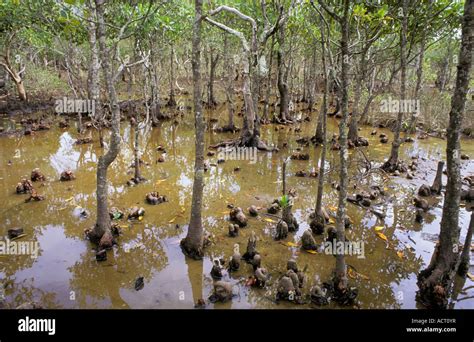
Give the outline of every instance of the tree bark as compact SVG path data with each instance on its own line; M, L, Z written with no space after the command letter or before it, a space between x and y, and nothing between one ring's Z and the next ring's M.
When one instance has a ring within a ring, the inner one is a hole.
M341 19L341 61L342 65L341 70L341 105L342 117L339 126L340 162L340 185L337 216L336 222L337 236L337 241L344 243L345 239L345 220L348 179L347 166L348 162L347 141L347 132L346 132L348 116L348 96L349 80L348 76L350 64L349 63L349 0L344 0L344 13ZM344 254L336 254L336 265L334 277L334 285L338 292L345 293L348 286L348 281L346 271L346 266Z
M418 300L430 307L438 307L445 308L447 304L447 299L452 286L452 281L459 256L458 247L460 231L459 222L459 208L461 188L460 163L460 133L468 88L472 63L472 57L474 42L474 0L465 0L462 28L462 38L457 69L456 85L451 101L451 110L449 116L449 123L447 135L447 146L446 150L447 160L447 182L442 217L440 225L439 243L434 253L430 264L427 269L421 271L418 278L419 291L417 295Z
M89 43L91 53L90 57L87 84L88 98L95 102L95 111L92 118L99 133L99 142L101 147L104 147L102 134L103 118L103 111L102 106L100 103L100 73L99 50L97 39L96 14L96 11L91 2L89 8L91 14L91 18L94 20L89 21L88 25Z
M202 10L202 0L195 0L195 17L193 25L192 52L193 85L194 83L193 95L195 119L195 129L196 133L195 144L195 154L194 177L192 201L190 221L186 237L181 242L181 246L184 252L189 256L195 259L202 259L203 255L203 232L201 212L202 208L204 180L203 178L204 172L204 125L201 96L201 72L200 74L201 42Z
M93 240L99 241L103 235L110 232L110 217L108 212L107 195L107 171L109 166L116 158L119 152L121 140L120 135L120 109L118 102L110 64L109 51L106 45L104 10L104 0L95 0L97 16L97 33L102 62L102 68L109 99L112 114L111 131L111 138L109 148L105 155L100 156L98 160L97 171L97 220L92 235Z
M392 143L391 153L389 159L382 165L382 169L389 172L394 172L398 168L399 156L399 148L401 144L400 134L404 113L404 105L406 94L406 51L408 23L408 7L407 0L402 0L402 8L403 14L402 21L402 25L400 33L400 50L401 72L401 78L400 101L399 108L394 135L394 139Z
M171 46L170 57L170 83L169 81L170 90L169 101L168 99L167 105L170 107L174 107L176 106L175 93L174 86L175 80L174 59L175 56L174 51L174 46Z
M208 107L214 107L217 105L217 101L215 100L214 89L215 72L219 58L219 52L218 54L217 52L215 56L211 48L210 57L210 69L209 73L208 90Z
M326 137L327 133L327 110L328 112L327 98L329 91L328 73L326 61L326 40L323 23L321 23L321 46L322 48L321 53L321 57L324 75L324 88L323 99L321 107L321 113L320 120L322 120L322 143L320 159L320 163L318 185L316 204L315 213L315 218L318 216L323 217L322 208L322 200L324 189L324 178L326 157L327 147L327 141ZM312 100L313 96L314 95L310 95ZM328 31L328 36L330 33Z
M278 35L278 44L279 46L277 52L278 78L278 88L280 96L279 122L286 123L287 121L289 109L289 102L288 85L286 81L285 72L285 68L289 68L289 66L285 66L285 54L284 50L285 38L285 24L281 24L279 28Z

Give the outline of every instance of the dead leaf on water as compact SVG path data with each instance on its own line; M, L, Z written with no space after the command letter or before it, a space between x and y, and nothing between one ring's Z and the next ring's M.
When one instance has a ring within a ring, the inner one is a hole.
M317 254L319 253L315 250L307 250L305 251L311 254Z
M272 223L275 223L276 221L272 219L268 218L263 218L264 221Z
M385 234L384 234L380 232L376 232L377 236L381 239L387 242L388 242L388 239Z
M397 256L401 259L403 259L404 255L403 251L397 251Z
M17 240L26 236L27 234L25 233L23 234L21 234L9 240L12 241Z
M385 228L382 226L376 226L374 227L375 231L381 231Z
M283 245L289 247L297 247L299 246L295 243L291 242L279 242Z

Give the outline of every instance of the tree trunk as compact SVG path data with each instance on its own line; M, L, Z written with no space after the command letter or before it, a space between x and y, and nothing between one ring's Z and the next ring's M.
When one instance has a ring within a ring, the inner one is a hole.
M408 21L408 12L407 0L402 0L402 8L403 12L402 25L400 36L400 49L401 71L401 80L400 101L399 108L394 135L394 139L392 143L391 153L389 159L382 165L382 169L388 172L394 172L398 168L399 156L399 148L401 144L400 133L403 119L405 98L406 96L406 48L406 40Z
M265 95L263 113L262 118L262 122L267 123L268 121L268 114L270 98L271 94L272 84L272 76L273 58L274 46L275 40L273 35L272 37L272 41L270 49L269 66L268 70L267 83Z
M209 73L208 90L208 107L214 107L217 105L217 101L215 100L214 89L215 72L219 58L219 54L218 53L214 56L213 52L211 49L210 58L210 69Z
M349 83L348 74L350 65L349 64L349 0L344 0L344 16L341 22L341 60L342 64L341 71L341 103L342 117L339 126L340 162L340 186L336 224L337 234L337 241L344 243L345 239L345 220L348 179L347 166L348 162L347 141L347 132L346 132L348 116L348 93ZM336 290L342 294L346 292L348 283L346 271L346 266L344 254L336 254L336 265L333 282Z
M420 100L420 93L422 81L423 73L423 64L425 48L425 34L423 30L420 46L420 52L417 69L416 74L417 78L416 83L414 94L414 99L417 104ZM411 116L408 133L414 133L416 130L416 122L418 111L412 111ZM417 107L418 110L421 109Z
M102 62L102 67L112 113L111 134L111 138L108 150L106 154L99 157L97 168L97 221L91 236L92 240L99 241L103 235L110 232L110 217L108 212L107 195L107 170L109 166L116 158L119 152L121 140L120 135L120 106L119 108L109 57L109 51L106 44L104 13L104 0L95 0L97 16L97 32Z
M154 41L153 37L150 41L151 48L150 51L150 66L149 70L151 81L151 109L152 125L155 126L158 124L158 119L161 114L161 109L159 95L159 84L157 68L156 66L157 62L156 58Z
M226 98L228 113L228 123L224 130L230 131L234 131L236 128L234 122L235 105L234 102L234 73L230 71L234 70L234 66L232 60L229 49L228 38L226 34L224 37L224 49L225 53L224 58L225 82L225 88Z
M362 88L362 83L365 78L366 70L366 55L369 48L365 48L361 53L360 57L359 70L356 77L356 81L354 97L354 101L352 109L352 114L349 127L348 135L348 139L357 146L358 144L358 132L359 110L359 106Z
M20 79L18 82L15 78L14 80L15 84L16 85L20 100L25 101L27 101L27 96L23 81L23 80Z
M170 88L170 92L169 99L167 105L170 107L175 107L176 105L175 95L174 84L175 80L174 65L174 46L171 46L170 57L170 80L169 84Z
M203 231L201 214L202 208L203 193L204 181L203 177L204 173L204 126L201 96L201 76L200 72L201 44L202 8L202 0L195 0L195 18L193 26L192 49L192 58L193 80L194 85L193 94L195 118L195 131L196 129L195 152L194 179L190 222L186 237L181 242L181 246L184 252L189 256L195 259L202 259L203 255Z
M285 33L284 29L285 25L281 25L279 29L278 35L278 39L279 47L277 53L278 77L278 88L280 96L279 122L286 123L288 115L289 107L289 101L288 86L286 82L285 75L285 56L284 47L285 37Z
M91 52L89 64L87 87L88 97L94 104L95 113L92 113L92 118L98 130L99 134L100 146L103 147L102 129L103 123L103 110L100 101L100 73L99 50L97 39L97 29L95 21L96 19L96 11L92 4L90 5L91 17L95 20L91 20L88 24L89 43Z
M327 102L327 98L329 91L328 73L326 61L326 38L324 32L324 25L325 24L321 23L321 48L322 46L321 55L322 63L324 75L324 88L323 99L321 107L321 113L320 120L322 120L322 142L319 173L317 196L316 202L315 215L315 219L317 219L317 216L323 217L322 208L322 200L324 188L324 178L326 157L327 145L327 141L326 137L327 133L327 113L328 107ZM328 36L330 33L328 31ZM312 100L313 95L311 95Z
M474 0L466 0L464 7L461 47L457 69L456 85L451 102L451 110L449 116L446 153L447 157L447 182L442 217L440 225L439 244L434 253L430 264L427 269L421 271L418 277L419 292L416 297L428 307L446 307L454 273L459 256L458 247L460 231L459 224L459 208L461 188L460 165L460 133L468 88L472 63L474 24Z

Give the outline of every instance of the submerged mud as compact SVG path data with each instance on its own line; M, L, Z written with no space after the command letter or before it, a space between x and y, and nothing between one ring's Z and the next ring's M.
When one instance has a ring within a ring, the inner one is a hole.
M192 308L202 298L208 308L309 308L312 304L275 303L278 280L285 274L288 259L294 258L300 269L306 268L306 282L301 293L308 299L312 285L320 286L330 278L336 258L320 252L315 254L301 250L301 236L309 228L310 216L315 206L317 177L296 177L297 172L303 171L308 175L317 170L320 148L309 144L297 144L296 139L314 135L316 121L298 123L290 126L266 125L261 127L262 139L280 150L272 153L258 152L256 160L226 160L218 163L218 153L208 155L209 167L205 175L203 225L213 235L202 262L185 258L178 243L185 234L190 213L194 158L194 127L192 112L187 112L177 122L169 121L142 129L140 136L142 175L147 181L134 186L126 186L133 174L133 129L127 121L122 123L122 148L119 156L109 169L109 207L115 207L124 212L133 207L144 207L145 213L140 220L117 219L123 233L105 261L97 263L95 247L84 238L84 229L93 227L95 215L96 162L101 152L98 135L93 129L84 134L93 139L91 144L75 144L79 136L74 126L59 128L57 124L49 130L26 136L11 135L0 138L0 205L0 236L7 237L9 229L23 228L25 236L17 241L38 242L39 252L36 259L26 255L0 255L0 279L7 305L15 307L26 302L36 302L47 308ZM373 170L361 178L359 170L364 171L363 155L356 149L349 150L350 196L376 183L384 189L386 196L373 201L371 207L387 215L383 220L366 208L348 203L346 211L353 225L345 233L351 241L363 241L365 258L348 256L350 282L359 288L358 308L415 308L416 275L430 259L438 234L444 196L433 196L428 199L431 209L424 214L422 223L415 222L416 211L413 201L421 184L431 184L435 176L437 162L445 157L445 140L430 137L401 145L401 158L409 162L416 157L419 164L413 178L385 176ZM214 258L224 259L227 264L234 253L235 243L243 255L252 230L256 235L262 265L270 276L264 288L249 287L247 279L253 274L252 266L242 261L239 270L230 273L223 271L223 280L231 283L235 295L230 302L212 304L208 300L213 288L211 273ZM275 198L281 196L283 160L295 153L308 154L309 160L291 159L287 166L287 188L297 193L292 209L299 225L298 231L279 241L273 239L278 220L264 214ZM361 147L375 170L389 155L390 145L380 143L380 132L392 141L392 132L379 128L374 136L372 127L363 127L359 134L369 139L369 147ZM339 152L328 149L326 183L323 204L333 218L336 212ZM44 200L25 203L28 194L15 194L15 186L24 178L29 179L34 168L39 168L46 179L33 185ZM243 208L248 224L240 229L237 237L229 237L229 204ZM474 293L474 282L468 278L454 302L454 308L474 308ZM207 146L232 138L233 134L214 133L209 130L205 134ZM206 113L206 118L220 118L211 125L222 126L226 116L225 105ZM465 236L470 214L462 206L460 218L462 242ZM167 199L158 205L146 203L145 196L155 191ZM462 176L474 175L474 161L462 160ZM474 158L474 143L470 140L462 140L462 152ZM76 179L66 182L59 181L64 170L72 170ZM338 129L336 119L329 118L329 139ZM258 209L258 216L250 215L246 209L253 206ZM315 236L316 243L321 245L324 236ZM15 125L5 118L2 126ZM381 239L377 232L383 232L388 241ZM136 280L140 279L140 290L136 289ZM328 308L338 307L334 302Z

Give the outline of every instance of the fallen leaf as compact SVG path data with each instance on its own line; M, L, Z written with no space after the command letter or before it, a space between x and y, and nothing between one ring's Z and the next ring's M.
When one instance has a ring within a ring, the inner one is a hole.
M13 241L21 238L26 236L27 234L26 233L22 234L21 234L9 240L12 241Z
M330 218L329 221L329 223L334 224L335 223L334 219Z
M264 221L272 223L275 223L276 221L269 218L263 218Z
M177 216L173 217L170 221L169 219L168 223L172 223L176 220Z
M143 219L143 216L139 216L138 219L140 221L144 220Z
M401 259L403 259L404 255L403 251L397 251L397 256Z
M388 239L385 234L384 234L380 232L376 232L377 236L381 239L387 242L388 242Z
M281 242L282 245L289 247L298 247L298 245L292 242Z
M315 250L307 250L305 251L311 254L317 254L319 253Z
M376 226L374 227L375 231L380 231L384 229L384 227L382 226Z
M353 279L360 278L364 280L370 280L370 278L369 277L355 271L352 267L348 267L348 272L347 272L349 277Z
M329 206L328 208L332 211L337 211L337 207L333 206Z

